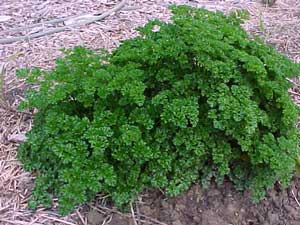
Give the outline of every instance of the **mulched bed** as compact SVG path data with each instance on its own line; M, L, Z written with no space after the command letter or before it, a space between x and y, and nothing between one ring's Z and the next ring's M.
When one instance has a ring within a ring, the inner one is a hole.
M197 185L192 186L189 191L175 198L168 199L159 190L146 190L132 206L130 212L126 213L119 212L112 206L106 196L99 196L88 205L79 207L69 215L65 217L59 216L56 211L56 205L51 209L40 208L37 212L33 212L27 209L27 201L33 186L34 176L24 171L16 158L18 142L22 139L23 134L31 128L32 123L30 114L17 112L16 107L22 98L25 87L23 81L16 78L15 74L16 68L27 67L40 67L44 69L49 69L53 68L55 58L61 55L60 49L81 45L94 49L104 48L110 50L118 46L121 40L127 39L137 35L134 28L141 26L151 19L169 20L170 14L167 8L169 4L185 4L197 7L204 7L210 10L221 10L225 12L236 9L247 9L250 13L250 19L244 26L249 33L259 35L272 45L295 61L300 61L300 2L296 0L277 0L273 6L264 5L260 0L201 0L128 0L127 6L134 6L129 10L119 11L100 21L51 35L29 40L0 45L0 81L2 71L4 78L4 86L0 88L0 224L28 225L52 224L131 225L151 224L168 225L274 225L300 225L300 181L295 177L289 189L283 189L278 185L268 192L267 198L259 204L252 204L249 198L249 193L235 191L230 182L226 182L220 187L215 187L214 183L209 190L203 190ZM10 29L63 17L88 13L103 12L115 6L120 1L98 0L7 0L0 5L0 39L31 34L47 29L52 29L50 25L14 32L8 32ZM294 79L295 87L289 91L296 104L299 104L298 79Z

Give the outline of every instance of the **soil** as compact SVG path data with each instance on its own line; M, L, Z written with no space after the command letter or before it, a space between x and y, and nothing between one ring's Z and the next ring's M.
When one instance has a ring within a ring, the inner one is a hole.
M213 185L208 189L204 190L198 185L194 185L185 193L175 198L166 198L160 191L148 191L142 195L140 202L136 204L135 211L139 213L134 220L127 215L114 214L108 224L113 225L161 224L162 225L300 225L300 206L298 200L300 193L300 183L298 178L294 178L293 182L287 190L277 185L267 193L266 199L257 204L252 203L249 192L240 192L236 191L231 182L226 182L220 187ZM104 218L102 214L98 213L98 217L94 212L93 217L93 221L89 220L90 224L95 225L99 225L103 224ZM148 218L147 223L143 222L143 218Z
M300 38L300 0L278 0L272 5L262 4L263 0L127 0L129 5L138 9L117 12L101 21L44 37L0 46L0 66L4 64L3 76L5 85L0 88L10 108L2 108L0 100L0 225L42 225L147 225L276 225L300 225L300 181L296 177L288 189L283 189L278 185L268 192L266 199L258 204L251 203L249 192L236 192L230 182L225 182L220 188L213 185L208 190L204 190L197 185L192 186L187 192L175 198L167 198L159 191L149 190L140 195L138 201L134 203L132 212L125 214L118 211L103 198L99 197L87 206L80 206L68 216L62 217L56 213L57 204L53 209L40 208L37 212L33 212L27 209L27 202L32 190L34 178L33 174L25 172L20 164L16 159L18 144L8 138L12 136L22 135L32 127L31 120L24 114L15 112L17 105L23 98L24 82L15 77L15 69L25 67L29 68L38 67L47 70L53 68L55 58L62 55L59 49L82 45L91 49L105 48L109 50L117 47L122 40L137 36L134 28L144 25L147 21L155 19L168 21L170 14L167 8L169 4L185 4L214 11L219 10L226 12L236 9L246 9L250 14L250 18L243 26L249 33L259 35L270 44L296 62L300 62L299 42ZM52 25L48 25L18 32L5 32L15 28L59 18L89 13L103 12L113 7L120 0L56 0L52 1L38 0L0 0L0 38L5 38L36 33L41 29L52 29ZM294 88L291 93L296 104L300 105L300 92L299 88ZM300 82L298 78L293 80L297 87Z

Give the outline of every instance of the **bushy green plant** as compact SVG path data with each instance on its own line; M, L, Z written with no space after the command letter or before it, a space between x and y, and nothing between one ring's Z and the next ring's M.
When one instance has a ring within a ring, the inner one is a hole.
M30 84L37 85L38 89L29 89L21 108L34 108L39 109L35 116L33 129L28 133L28 140L20 146L18 156L26 170L36 172L36 184L32 195L31 208L41 204L51 205L52 194L58 197L61 212L65 214L79 204L87 202L100 192L109 194L114 202L119 206L127 203L146 187L162 188L169 196L174 196L189 188L192 183L200 181L205 185L212 178L220 183L228 176L236 185L238 189L250 189L254 200L264 198L265 189L270 187L277 181L284 185L288 185L295 167L295 159L298 154L296 119L298 110L291 100L287 91L290 85L286 78L299 74L299 66L258 39L250 37L240 26L243 14L235 12L228 16L220 12L216 13L184 6L172 6L172 24L153 20L140 29L140 36L123 42L113 53L96 52L80 47L65 51L66 56L57 60L55 69L51 71L32 70L18 72Z

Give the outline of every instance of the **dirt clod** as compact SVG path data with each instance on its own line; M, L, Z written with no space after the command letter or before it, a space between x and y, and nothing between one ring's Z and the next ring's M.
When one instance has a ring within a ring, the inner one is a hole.
M119 215L115 214L116 215L113 215L112 219L109 224L112 225L133 225L123 217Z
M163 222L168 225L230 225L228 224L237 225L300 225L300 209L293 196L289 195L290 189L276 188L269 190L266 199L257 204L252 203L249 192L239 192L234 189L233 184L229 182L226 182L219 187L212 185L210 189L206 190L202 189L199 185L194 185L185 193L175 198L167 198L160 193L153 191L147 193L147 199L143 200L143 204L140 208L140 213ZM292 183L295 187L294 189L300 188L300 183L298 179L294 179ZM198 195L202 195L200 199Z
M87 218L90 225L99 225L103 223L100 221L104 221L105 217L104 219L104 215L94 210L92 210L88 212Z

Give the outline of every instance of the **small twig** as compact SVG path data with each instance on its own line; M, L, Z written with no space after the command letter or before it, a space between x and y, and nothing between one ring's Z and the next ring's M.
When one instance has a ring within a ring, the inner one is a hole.
M288 92L295 95L300 96L300 93L295 92L291 90L288 90Z
M13 33L21 31L28 30L28 29L40 26L51 25L58 23L63 22L69 19L76 18L77 16L81 16L86 14L81 14L83 15L79 15L67 17L55 19L48 21L32 24L20 27L14 28L7 30L1 31L4 33Z
M292 80L288 78L286 78L286 80L293 84L293 85L297 87L299 85L296 83Z
M62 27L58 27L47 31L36 33L30 35L22 36L17 37L0 39L0 44L9 44L17 41L28 40L56 33L63 31L64 31L70 28L88 24L96 21L101 20L110 15L114 12L121 10L125 5L127 1L128 0L122 0L122 2L117 5L113 8L109 10L98 16L93 16L89 19L85 19L85 20L70 24Z
M0 208L0 212L4 211L11 206L7 205L7 206Z
M79 17L91 15L91 14L89 13L82 13L84 14L70 16L68 17L59 18L51 20L33 24L28 25L20 27L10 29L2 31L2 33L13 33L30 29L31 28L37 27L39 26L52 25L66 21L72 19ZM126 6L128 7L124 7L120 10L124 11L128 11L137 10L143 8L140 6ZM100 11L93 13L92 15L97 16L101 15L102 11Z
M137 220L140 225L141 223L141 221L139 208L137 203L135 204L136 208Z
M76 225L76 224L66 221L53 217L49 217L45 215L40 215L43 217L54 221L59 222L63 224L72 225Z
M28 225L33 225L40 219L38 217L36 218L29 223Z
M11 220L13 221L9 220L0 218L0 221L7 223L5 224L20 225L28 225L28 222L25 222L17 220ZM35 223L32 225L43 225L40 223Z
M134 224L135 225L139 225L137 221L136 222L136 218L132 204L131 202L130 205L132 217Z
M102 225L109 224L110 223L112 219L112 215L108 215L104 220L102 224Z
M78 209L76 209L76 213L81 221L83 225L87 225L86 220L85 222L81 214Z
M300 204L294 193L293 188L291 191L294 198L298 206L300 207Z

